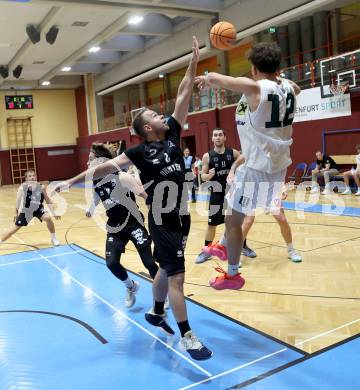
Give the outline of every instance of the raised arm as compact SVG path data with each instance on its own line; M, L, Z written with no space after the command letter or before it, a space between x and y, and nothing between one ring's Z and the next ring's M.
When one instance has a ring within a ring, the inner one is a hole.
M239 92L248 95L246 96L260 94L260 85L255 81L247 77L236 77L228 76L214 72L210 72L205 76L199 76L195 78L195 84L201 89L208 87L211 88L222 88L230 90L235 92Z
M176 119L178 123L182 126L186 123L186 119L188 114L189 105L193 90L197 67L197 64L199 60L199 48L197 39L193 36L192 56L188 67L184 77L180 84L178 89L174 112L172 116Z
M133 164L129 158L123 153L121 155L114 158L94 167L89 169L70 179L64 182L58 184L54 189L58 191L65 190L77 183L84 182L87 176L91 180L95 180L106 176L112 173L118 172L121 168L127 168L128 166Z

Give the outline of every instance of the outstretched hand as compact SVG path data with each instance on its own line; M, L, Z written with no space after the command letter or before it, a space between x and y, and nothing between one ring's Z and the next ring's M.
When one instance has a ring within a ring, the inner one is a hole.
M193 36L192 49L192 60L196 63L198 63L200 56L199 45L196 36Z
M55 192L61 192L68 191L71 185L70 184L68 181L63 181L58 183L51 189Z
M207 76L203 75L202 76L198 76L196 77L194 82L197 86L199 90L201 90L205 89L210 88L210 85L208 81Z

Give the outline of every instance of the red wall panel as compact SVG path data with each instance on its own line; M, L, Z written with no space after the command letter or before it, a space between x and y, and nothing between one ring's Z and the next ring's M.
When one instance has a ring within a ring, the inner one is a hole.
M75 144L70 146L64 146L50 147L36 148L35 153L37 172L37 176L39 181L55 180L60 180L69 178L76 175L79 172L77 147ZM62 151L65 150L73 150L74 154L52 155L48 155L48 151Z
M4 151L0 151L0 161L1 171L2 183L0 184L5 185L12 184L11 166L10 159L10 155L9 151L5 150Z

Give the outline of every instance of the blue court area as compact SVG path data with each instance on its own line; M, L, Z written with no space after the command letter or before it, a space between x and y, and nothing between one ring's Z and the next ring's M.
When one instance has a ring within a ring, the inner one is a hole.
M214 353L212 359L202 362L194 361L178 347L179 335L167 337L145 321L144 314L150 307L152 303L150 282L136 275L132 277L141 283L136 305L131 309L126 309L123 302L125 292L123 286L105 267L103 259L75 245L71 245L0 256L0 297L0 389L147 389L183 389L192 388L225 389L251 379L303 357L302 353L190 301L187 302L191 324L194 330ZM170 311L170 324L177 330L176 324Z
M301 362L290 367L275 373L265 378L259 378L260 380L249 385L241 384L233 388L242 388L250 390L262 389L271 390L287 390L295 388L297 389L332 390L347 389L351 390L360 389L360 384L358 374L358 363L360 359L360 340L357 335L352 340L324 352L305 359Z

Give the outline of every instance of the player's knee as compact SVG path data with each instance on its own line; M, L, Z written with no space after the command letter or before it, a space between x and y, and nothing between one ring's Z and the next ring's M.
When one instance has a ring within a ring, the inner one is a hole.
M170 287L174 289L183 291L184 281L184 273L179 273L168 277L168 279L169 287Z

